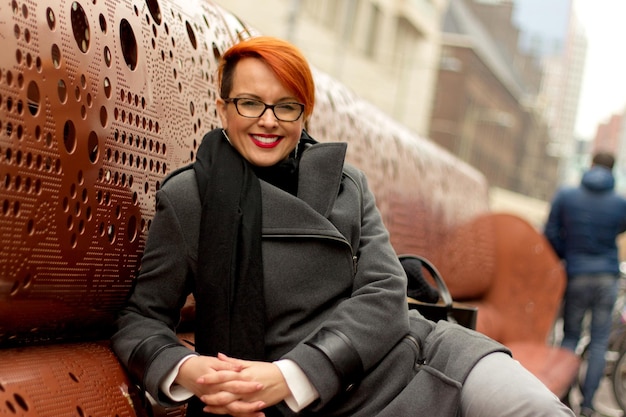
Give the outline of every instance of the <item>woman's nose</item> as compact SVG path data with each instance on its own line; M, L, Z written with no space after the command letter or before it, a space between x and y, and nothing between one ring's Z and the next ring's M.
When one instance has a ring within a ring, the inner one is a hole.
M272 126L278 125L278 120L273 112L271 108L266 108L259 118L259 123L263 125Z

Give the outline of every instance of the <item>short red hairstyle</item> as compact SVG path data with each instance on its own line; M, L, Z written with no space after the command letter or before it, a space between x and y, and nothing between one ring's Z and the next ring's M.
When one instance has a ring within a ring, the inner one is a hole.
M300 50L288 42L274 37L261 36L247 39L235 44L222 55L218 71L218 78L220 86L220 96L227 99L232 91L234 72L235 68L240 59L247 57L259 58L269 66L283 85L295 95L305 106L304 113L306 119L313 111L315 100L315 87L311 71L308 62Z

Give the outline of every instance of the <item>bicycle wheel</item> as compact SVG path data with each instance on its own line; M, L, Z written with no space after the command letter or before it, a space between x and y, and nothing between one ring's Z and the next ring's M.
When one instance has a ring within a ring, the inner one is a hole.
M612 371L611 380L613 388L615 399L622 411L626 412L626 350L622 350L617 361L615 363Z

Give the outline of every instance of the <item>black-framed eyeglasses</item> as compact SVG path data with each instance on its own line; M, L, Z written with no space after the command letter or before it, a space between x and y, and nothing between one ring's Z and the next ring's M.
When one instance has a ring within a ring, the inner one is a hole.
M258 118L262 116L268 108L271 109L275 116L279 121L292 122L300 118L304 110L304 104L296 102L286 102L270 105L256 99L240 97L228 98L224 99L225 102L233 102L239 115L248 118Z

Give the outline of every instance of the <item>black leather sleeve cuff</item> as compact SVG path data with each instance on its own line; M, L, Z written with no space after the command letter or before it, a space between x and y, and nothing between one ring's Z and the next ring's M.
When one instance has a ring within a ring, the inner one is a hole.
M342 387L346 390L352 389L361 379L364 372L362 362L358 353L347 336L341 332L335 329L322 328L311 338L304 343L320 351L329 359L340 378Z
M155 334L146 338L135 347L130 356L128 364L128 370L135 383L139 384L143 391L145 384L145 375L149 367L153 361L163 350L177 346L183 346L178 339L170 336L159 334Z

